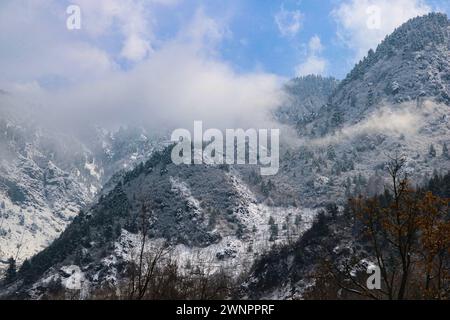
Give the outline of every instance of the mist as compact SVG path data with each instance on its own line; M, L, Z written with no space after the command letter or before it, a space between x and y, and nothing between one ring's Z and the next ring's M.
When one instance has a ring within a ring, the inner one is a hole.
M348 125L333 133L323 137L302 142L312 145L319 145L323 146L331 144L338 144L355 138L364 134L384 134L394 136L406 135L411 136L418 134L426 116L429 111L437 107L435 103L431 101L424 101L422 108L417 108L416 102L409 102L394 106L386 104L382 104L372 113L363 120L354 125Z
M270 114L280 103L282 96L280 79L273 75L261 73L238 74L228 65L219 61L202 56L194 47L171 44L129 72L112 74L109 78L93 83L85 84L52 95L46 94L46 100L58 113L58 117L75 119L79 122L93 122L108 126L123 124L137 124L156 130L191 127L195 120L203 121L206 126L214 128L265 127L270 120Z
M60 129L78 129L88 126L98 126L114 129L120 126L141 126L155 133L162 131L166 133L177 128L192 128L194 121L203 121L205 128L217 128L222 130L228 128L272 128L280 126L273 121L272 113L285 99L281 84L286 80L275 75L258 71L246 73L238 73L227 63L214 56L208 56L199 46L173 41L144 61L128 71L113 71L101 79L90 80L58 90L49 90L40 86L36 83L8 86L8 103L4 99L1 105L14 105L18 108L28 107L28 111L33 110L33 119L48 128L53 127Z
M8 16L21 12L22 6L13 2L8 2L2 15L7 21L1 22L12 33L19 32L30 45L29 51L18 48L17 38L3 36L5 45L9 44L21 54L22 64L11 54L2 59L17 66L16 70L9 70L4 62L7 72L0 78L0 89L7 91L9 97L0 100L0 108L14 109L22 117L27 117L47 128L54 128L64 131L82 130L87 127L98 126L114 130L121 126L141 126L152 132L166 134L177 128L192 129L194 121L203 121L205 128L275 128L271 114L283 101L282 85L286 79L260 70L239 71L219 54L220 43L230 35L226 21L209 17L200 7L186 24L170 38L150 41L153 27L152 23L141 23L138 30L119 29L119 34L114 33L114 23L122 27L128 19L124 14L131 11L136 21L150 21L156 7L164 4L151 3L149 12L141 13L138 3L113 1L116 6L124 9L111 11L109 6L92 4L83 0L83 7L86 19L80 34L76 36L62 28L65 24L58 15L48 17L50 13L65 12L63 4L53 1L37 6L29 3L28 19L26 24L8 20ZM147 40L149 49L138 56L132 54L123 55L133 49L125 45L136 35ZM119 53L106 49L98 34L107 35L110 33L121 38L123 47ZM131 55L133 59L126 61Z

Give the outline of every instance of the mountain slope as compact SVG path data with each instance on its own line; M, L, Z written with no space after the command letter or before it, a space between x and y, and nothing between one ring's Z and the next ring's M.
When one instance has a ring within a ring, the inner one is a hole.
M323 105L327 103L329 98L334 92L338 86L339 82L333 78L324 78L320 76L311 75L303 77L297 78L290 81L285 85L284 90L286 94L286 103L276 111L275 116L281 123L298 126L314 117Z
M359 63L355 67L341 83L326 105L322 109L314 122L308 127L310 131L314 127L314 135L323 135L335 129L356 123L365 117L377 107L383 104L394 105L409 102L420 106L425 100L430 99L439 104L450 105L450 63L448 58L450 54L450 22L445 14L437 13L432 13L428 15L412 19L397 29L380 44L375 52L371 50L366 57Z
M329 220L330 228L314 228L302 239L295 241L311 226L317 211L331 201L344 204L348 196L356 194L374 195L383 191L386 184L385 165L392 154L406 155L406 169L414 183L420 184L435 172L450 168L450 157L444 146L450 145L449 105L446 97L450 83L446 75L449 71L449 22L445 15L431 14L410 21L399 28L362 62L335 89L333 80L325 80L324 90L306 104L300 103L304 97L313 96L307 81L315 88L324 80L312 77L293 81L300 85L297 100L284 114L303 136L293 137L291 143L282 146L279 173L272 177L260 177L253 167L205 166L174 166L170 159L170 148L154 155L152 159L129 172L117 175L101 198L79 216L55 242L31 260L31 266L9 290L18 290L27 297L38 298L45 294L49 282L71 278L67 270L73 271L76 279L84 278L86 292L105 285L115 285L126 276L125 267L132 259L131 254L139 245L139 218L143 211L148 217L151 242L168 241L178 266L183 271L190 265L205 266L214 270L226 269L236 275L249 269L254 260L269 250L273 244L281 245L294 242L293 246L283 249L256 266L258 270L246 284L251 289L244 296L288 298L299 296L306 283L300 283L303 272L313 272L314 260L321 258L314 250L321 237L315 236L344 231L344 249L352 245L351 233L340 229L339 218ZM324 240L322 244L332 247L335 243ZM296 263L313 261L305 267ZM306 250L305 256L299 255L298 251ZM314 116L304 117L305 111ZM290 278L293 268L297 273ZM322 101L328 101L320 108Z
M445 15L436 13L413 19L400 27L379 46L377 51L372 53L352 70L330 97L327 103L317 113L314 118L302 123L298 130L301 134L300 138L282 157L282 174L278 178L291 185L300 195L300 204L308 206L323 203L330 199L342 199L352 191L374 193L382 191L384 178L383 167L391 154L404 154L408 159L408 169L415 182L419 183L430 177L434 170L441 171L449 166L448 158L444 148L450 144L449 106L446 96L450 89L450 49L449 21ZM388 89L394 84L395 90Z
M9 257L13 257L20 262L43 249L61 233L82 208L94 200L104 183L117 172L132 167L140 161L149 157L159 143L157 139L146 137L147 133L140 129L123 129L113 132L98 128L94 128L84 131L84 137L55 130L38 121L33 119L34 111L31 107L24 105L16 106L14 97L6 94L0 98L1 114L0 127L0 270Z
M413 19L399 28L349 74L330 98L329 102L304 129L309 138L304 140L306 145L300 148L300 155L291 151L285 168L301 186L301 179L307 180L307 188L300 191L316 201L324 203L328 199L344 205L347 198L361 194L370 196L382 193L387 185L385 168L390 156L403 155L406 159L406 170L414 186L427 185L434 173L446 174L450 165L450 157L446 148L450 143L450 104L448 98L450 86L450 22L444 14L432 14ZM323 256L332 254L334 261L347 257L349 252L363 248L355 240L354 225L342 211L325 213L296 243L273 250L259 259L242 285L240 297L256 299L282 299L303 298L304 294L315 282L316 270L323 262ZM319 178L326 179L327 183L320 182ZM448 174L443 181L449 182Z
M51 245L30 260L30 265L22 278L26 284L33 283L25 293L35 299L46 293L46 284L60 279L63 269L76 268L91 291L104 286L114 286L125 277L126 265L131 262L130 252L139 247L141 228L141 218L144 209L149 223L148 230L152 245L165 240L173 249L173 255L181 267L206 263L214 270L224 270L236 277L251 265L252 261L274 243L283 243L296 238L308 228L315 215L315 211L294 207L279 207L269 206L257 200L258 196L253 193L242 180L238 170L225 166L175 166L171 161L171 148L167 148L162 152L157 152L144 164L139 165L132 171L125 173L112 191L104 195L88 210L81 213ZM271 222L281 227L275 236L271 237ZM303 222L295 228L290 227L297 220ZM281 225L290 226L282 230Z

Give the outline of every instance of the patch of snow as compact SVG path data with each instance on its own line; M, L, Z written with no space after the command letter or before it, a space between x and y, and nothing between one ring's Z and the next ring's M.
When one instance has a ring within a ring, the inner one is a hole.
M99 180L101 179L101 175L98 171L98 169L94 162L91 163L87 162L86 162L84 166L86 170L88 170L91 176L95 177L98 181Z

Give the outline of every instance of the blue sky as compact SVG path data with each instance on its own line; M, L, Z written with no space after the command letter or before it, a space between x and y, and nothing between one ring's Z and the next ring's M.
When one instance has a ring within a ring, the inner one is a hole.
M428 11L440 11L449 12L450 4L447 0L424 1L379 1L297 0L276 1L272 0L256 0L232 1L211 1L207 4L201 1L194 1L195 5L186 4L185 9L190 15L196 6L204 6L208 13L219 18L224 15L229 17L228 25L233 35L224 40L220 48L223 57L234 64L238 68L247 71L256 68L261 68L266 71L289 77L296 76L295 67L299 64L304 63L308 56L308 44L311 38L318 35L323 46L322 57L328 62L323 74L343 78L361 56L355 56L355 47L342 42L338 34L341 21L333 14L342 4L350 4L350 9L357 7L361 7L380 4L382 18L395 20L382 30L383 36L391 31L393 25L398 26L409 18ZM280 31L275 18L282 11L287 13L300 12L300 29L291 35L283 35ZM406 12L398 14L403 7ZM372 43L378 43L378 38ZM355 31L350 28L349 32Z
M114 122L145 120L159 126L173 127L199 120L210 121L213 127L245 127L249 123L262 123L262 111L272 110L282 102L280 87L291 77L316 74L342 79L365 54L408 19L434 11L450 12L449 0L226 0L3 0L0 4L0 88L35 104L54 106L70 115ZM67 27L74 11L66 12L69 5L76 5L79 10L80 28L74 30Z
M232 64L237 70L248 71L257 69L287 77L297 76L296 66L306 62L308 58L308 43L314 36L319 37L323 48L320 57L327 62L326 68L320 72L324 75L330 75L342 79L362 55L354 53L359 44L350 45L342 41L338 34L342 25L342 19L334 13L343 5L349 4L350 10L355 9L355 14L359 14L363 8L373 5L380 5L381 18L392 20L381 32L383 37L393 30L393 26L397 26L414 16L431 11L438 11L449 12L450 4L445 0L418 1L414 0L375 1L303 0L286 0L282 1L266 0L232 0L224 1L214 0L210 1L193 0L180 2L176 8L170 7L160 7L157 16L156 32L161 35L161 39L170 39L193 18L197 10L202 9L206 15L226 25L227 33L220 44L219 49L221 57ZM287 34L282 33L277 23L276 16L286 12L285 24L289 24L294 17L293 13L299 13L300 26L298 31ZM382 38L370 34L369 30L367 37L374 36L373 46ZM354 32L351 27L346 32ZM362 52L366 52L367 48L362 48ZM361 27L357 23L356 28Z
M295 76L295 66L304 61L307 55L307 44L312 37L319 36L323 44L327 46L333 42L335 35L335 25L329 14L332 9L332 3L328 1L282 1L284 2L266 0L258 1L253 0L241 5L241 9L232 22L232 30L236 37L223 45L223 53L225 57L243 69L260 67L269 72L276 73L288 77ZM301 12L300 25L299 31L291 35L283 35L280 31L274 17L282 11L287 12ZM340 57L349 53L338 46L331 47L325 51L326 55L338 62ZM341 76L347 71L347 67L341 68L342 64L338 63L330 68L327 73L332 75ZM241 44L242 39L245 45Z
M363 57L369 48L374 47L396 27L412 17L432 11L449 12L450 5L447 0L229 0L95 0L4 0L0 5L1 30L6 30L0 37L0 66L6 70L0 81L37 81L44 85L52 83L59 85L81 81L77 70L67 65L69 63L82 65L81 70L92 68L91 76L102 74L110 69L128 71L171 42L178 41L184 32L184 43L199 41L209 49L209 55L229 65L237 72L264 72L287 78L312 73L343 78L357 61ZM74 3L81 8L82 28L74 32L65 31L66 7ZM376 29L367 29L367 23L373 16L373 7L378 8L379 24ZM69 61L65 57L68 50L80 50L78 56ZM190 28L199 34L187 38L185 30ZM90 64L86 61L73 61L82 57L98 62ZM18 64L25 67L16 73ZM39 61L43 67L41 71L37 65Z

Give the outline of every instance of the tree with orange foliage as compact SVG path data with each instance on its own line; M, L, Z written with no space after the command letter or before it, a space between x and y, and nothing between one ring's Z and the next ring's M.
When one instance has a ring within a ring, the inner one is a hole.
M353 265L333 269L334 279L339 279L340 288L356 294L375 299L447 299L449 292L450 240L449 199L443 199L429 192L424 194L411 188L405 169L406 160L402 157L391 158L387 168L392 181L391 191L383 197L377 197L369 199L359 198L350 200L349 206L351 211L356 218L356 223L361 231L361 241L370 247L369 254L379 268L382 279L382 288L376 292L366 289L366 285L352 274L352 269L360 261L360 256L351 257L350 261ZM351 285L342 285L344 282Z

